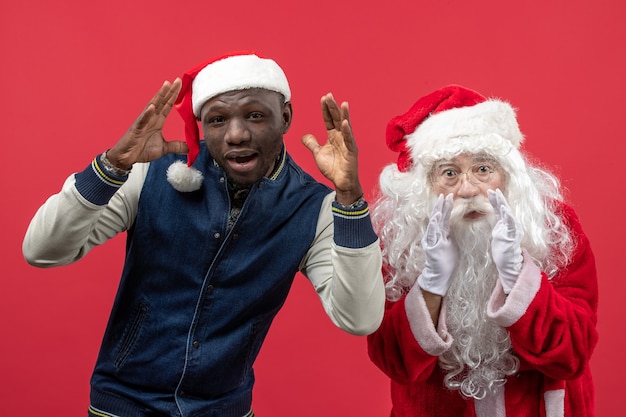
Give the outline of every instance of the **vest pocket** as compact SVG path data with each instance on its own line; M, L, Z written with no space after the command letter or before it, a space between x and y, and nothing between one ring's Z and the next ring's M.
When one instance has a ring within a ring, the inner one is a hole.
M241 387L252 377L251 371L252 367L271 324L271 317L262 317L262 318L231 334L228 339L223 339L217 344L213 344L209 349L216 357L209 366L211 373L202 379L204 394L209 397L216 397L224 395Z
M139 336L143 323L148 311L148 307L144 303L140 303L137 307L131 319L124 330L122 337L118 346L117 352L114 358L114 366L117 368L121 368L133 349Z

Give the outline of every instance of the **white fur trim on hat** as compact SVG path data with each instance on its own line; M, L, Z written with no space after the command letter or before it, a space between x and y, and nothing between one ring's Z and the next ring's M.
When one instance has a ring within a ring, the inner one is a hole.
M407 135L407 144L411 151L411 157L416 161L431 158L439 159L449 154L457 154L461 152L468 152L472 153L492 149L500 149L514 147L518 149L524 138L519 128L514 109L507 103L499 100L491 99L472 106L454 108L433 114L423 121L412 134Z
M188 167L185 162L178 160L171 164L168 168L166 173L168 182L178 191L183 192L192 192L200 189L203 181L203 176L202 172L193 167Z
M192 101L194 116L199 117L201 108L209 99L226 92L251 88L261 88L281 93L287 102L292 97L287 79L283 71L275 61L251 54L231 56L209 64L198 73L192 84Z

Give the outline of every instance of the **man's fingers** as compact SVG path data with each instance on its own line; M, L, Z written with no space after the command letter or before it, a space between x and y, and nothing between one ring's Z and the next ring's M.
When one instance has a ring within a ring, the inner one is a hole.
M351 124L350 119L350 115L349 106L348 102L342 102L340 111L342 120L347 120L349 124Z
M162 87L161 87L154 100L155 110L156 113L165 116L169 113L177 98L180 91L182 85L182 81L178 78L173 82L165 81Z
M166 80L149 101L144 109L144 112L150 105L154 106L159 101L159 97L163 95L164 90L170 85L169 81Z
M311 135L312 134L307 134L303 136L301 140L305 147L307 147L315 156L321 147L315 136Z
M150 123L156 120L156 124L152 127L160 128L164 121L159 117L165 117L168 115L177 99L183 82L178 78L172 83L165 81L161 87L146 107L133 126L134 131L139 131L149 126ZM160 118L155 119L156 115Z
M144 110L135 123L132 128L134 131L138 131L144 129L148 124L153 116L155 112L155 108L154 104L150 103Z
M348 151L355 153L358 151L350 123L349 121L344 119L341 123L341 131L343 139L343 143Z
M165 146L164 144L165 149L165 153L185 154L189 152L189 149L185 141L165 141Z
M337 105L331 92L322 97L321 101L322 113L326 129L327 130L340 130L342 118L341 117L341 111Z
M182 82L178 77L171 85L164 98L165 102L159 112L161 114L164 116L167 116L171 110L177 99L182 85Z
M329 93L321 98L320 102L322 114L326 130L334 129L334 124L331 112L329 108L328 101L335 101L332 99L332 95L333 94Z

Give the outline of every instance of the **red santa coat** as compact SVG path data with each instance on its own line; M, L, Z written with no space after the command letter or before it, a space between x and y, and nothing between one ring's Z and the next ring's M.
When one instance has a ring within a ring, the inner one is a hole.
M553 417L594 416L594 390L589 365L590 358L597 341L596 322L598 291L594 256L576 215L570 207L563 206L562 217L571 230L577 245L571 263L550 281L525 254L524 267L516 285L507 297L498 281L488 305L488 317L509 331L513 348L521 363L519 373L508 378L501 393L479 401L463 398L459 392L447 389L443 383L444 371L438 366L438 356L451 346L452 339L445 326L445 296L437 330L433 324L420 291L416 286L402 299L394 303L388 301L383 322L377 331L368 337L368 349L371 360L391 379L392 417L452 416L457 417L525 417L532 416Z

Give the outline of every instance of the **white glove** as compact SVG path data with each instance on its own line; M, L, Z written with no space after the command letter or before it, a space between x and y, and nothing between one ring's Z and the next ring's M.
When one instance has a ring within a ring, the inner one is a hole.
M501 191L499 190L488 190L488 199L493 207L497 221L492 231L492 240L491 245L492 257L497 268L502 285L505 293L509 295L521 272L523 260L521 245L523 233L513 216L510 208Z
M458 252L456 247L449 238L449 220L453 205L453 195L449 194L445 198L440 194L431 215L427 228L421 242L425 255L425 266L417 281L419 286L424 290L442 296L444 296L449 288L452 274L456 266L458 258Z

